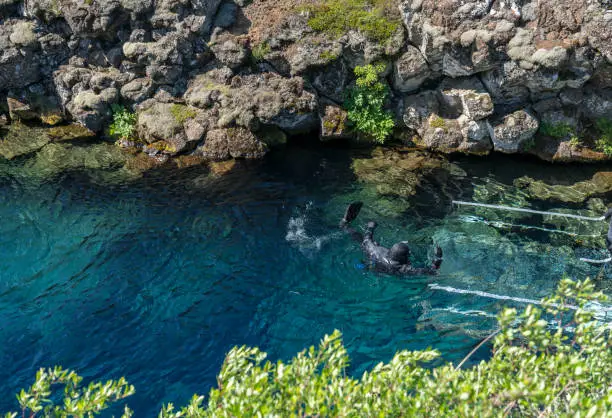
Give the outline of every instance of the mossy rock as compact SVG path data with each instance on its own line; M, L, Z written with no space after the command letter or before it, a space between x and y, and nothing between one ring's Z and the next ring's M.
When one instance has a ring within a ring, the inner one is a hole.
M370 157L354 159L352 165L353 171L359 181L370 184L376 188L378 194L388 196L396 196L406 198L414 195L423 178L439 170L446 172L450 172L450 164L445 159L423 152L411 150L375 148Z
M66 141L82 140L94 138L96 136L94 132L83 126L78 124L70 124L72 125L59 126L48 129L47 134L51 141L57 142Z
M607 193L612 191L612 172L608 171L597 172L590 180L578 182L571 185L551 185L539 180L535 180L526 176L519 178L514 181L515 186L523 189L532 198L544 200L552 200L571 203L581 203L593 196Z
M35 128L29 127L20 123L14 123L8 126L6 135L0 141L0 156L10 160L20 156L26 155L34 152L40 149L50 142L50 139L43 128Z
M93 174L97 171L114 171L119 172L124 169L128 156L118 147L112 144L102 143L86 146L76 146L66 142L64 143L49 143L37 152L33 158L29 159L24 163L23 168L25 175L30 178L42 180L53 177L67 171L72 171L81 170L89 174ZM126 169L123 177L129 177Z

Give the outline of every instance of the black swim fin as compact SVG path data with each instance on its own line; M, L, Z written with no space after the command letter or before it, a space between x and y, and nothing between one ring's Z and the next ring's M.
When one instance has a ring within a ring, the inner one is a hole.
M353 202L347 207L343 220L344 223L349 223L353 221L358 215L360 211L363 204L362 202Z

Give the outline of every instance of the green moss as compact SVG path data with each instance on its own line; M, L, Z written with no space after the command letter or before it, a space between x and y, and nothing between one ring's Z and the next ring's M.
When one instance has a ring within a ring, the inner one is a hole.
M269 44L265 41L253 47L251 52L253 59L256 63L264 60L265 56L266 55L271 52L271 48Z
M161 152L175 153L176 152L176 148L172 145L165 141L161 140L150 144L150 146L157 150Z
M439 128L443 129L445 132L449 129L448 128L443 118L437 115L430 119L429 123L432 128Z
M307 9L312 14L308 22L309 26L316 31L325 32L337 37L341 36L350 30L356 30L365 34L369 39L377 41L384 41L390 38L400 25L400 20L392 0L323 0Z
M57 17L61 16L62 14L61 5L59 1L60 0L51 0L49 9L52 14Z
M547 136L554 138L560 139L564 139L572 135L575 135L575 130L572 126L565 122L555 123L542 122L539 129L540 133Z
M229 86L211 81L212 80L206 80L206 81L203 86L204 89L210 91L218 91L227 96L228 95L230 94L230 90Z
M324 128L328 131L332 131L336 128L336 124L334 121L330 120L325 120L323 123Z
M195 110L185 105L179 104L172 104L170 111L173 116L178 123L183 123L187 120L195 117L197 114Z
M332 51L326 50L320 54L320 58L325 61L328 62L334 61L334 60L338 58L338 55Z

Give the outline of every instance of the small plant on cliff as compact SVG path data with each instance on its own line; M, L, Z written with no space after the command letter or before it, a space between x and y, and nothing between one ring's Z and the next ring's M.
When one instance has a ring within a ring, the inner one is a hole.
M271 48L269 44L265 41L256 45L252 48L251 53L253 60L257 63L261 62L265 59L265 55L266 55L271 52Z
M604 153L608 156L612 156L612 121L605 118L601 118L596 122L596 126L600 132L601 136L596 141L596 146L598 150Z
M129 111L122 106L114 104L112 105L113 121L109 128L109 134L114 137L121 140L127 140L131 139L134 133L137 119L137 115L134 113Z
M574 135L573 135L570 137L569 144L572 149L576 149L581 147L582 146L582 142L580 138L578 136Z
M320 0L306 10L312 15L308 21L309 26L314 30L327 33L337 37L341 36L350 30L356 30L365 34L369 39L377 41L384 41L390 38L400 25L400 21L396 7L388 0Z
M553 138L562 139L575 135L575 130L572 126L567 123L563 122L556 123L542 122L540 125L539 130L542 134Z
M346 105L348 112L348 119L354 126L357 131L365 134L373 138L376 142L383 143L394 128L394 121L391 113L383 109L389 93L389 89L387 85L380 81L380 75L385 69L384 64L360 66L355 68L354 72L357 77L356 86L351 89Z

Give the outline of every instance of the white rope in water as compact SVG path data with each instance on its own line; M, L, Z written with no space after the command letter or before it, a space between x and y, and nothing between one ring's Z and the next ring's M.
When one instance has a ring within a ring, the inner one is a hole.
M598 260L591 259L585 258L580 258L580 262L581 261L593 264L605 264L611 261L612 261L612 257L609 257L609 258Z
M428 286L432 289L445 291L451 293L466 294L470 294L483 297L500 300L509 300L517 302L538 305L542 305L542 302L534 299L523 298L504 295L500 295L476 290L460 289L448 286L441 286L435 283ZM586 308L597 314L602 312L605 319L607 316L606 312L612 312L612 307L592 304L591 308ZM579 307L574 305L564 305L564 307L574 310L580 309ZM551 306L559 307L559 304L551 304Z
M554 212L542 211L520 208L499 205L487 204L473 202L459 201L453 200L452 203L458 205L468 206L472 206L495 209L536 214L545 215L565 217L569 218L592 221L600 221L606 219L602 216L600 217L590 217L578 215L562 213Z
M479 217L471 215L466 216L459 216L458 218L462 221L470 223L481 223L498 228L508 227L507 228L513 227L536 230L547 232L563 234L576 237L577 236L591 237L593 238L600 237L601 234L582 234L560 230L534 226L528 225L508 223L503 222L499 221L489 221Z
M509 300L522 303L532 304L536 304L540 305L542 303L540 301L533 299L522 298L510 296L493 294L491 293L475 290L459 289L448 286L441 286L435 283L428 286L432 289L445 291L450 293L467 294L471 294L483 297L501 300Z
M430 309L430 312L447 312L460 315L467 316L475 316L493 318L497 318L497 316L487 312L480 310L461 310L454 307L448 307L446 308L434 308Z

